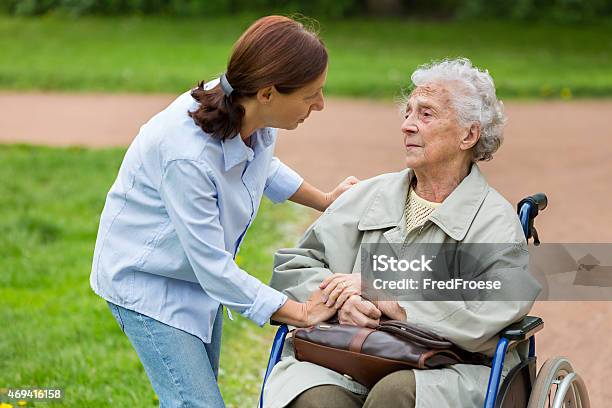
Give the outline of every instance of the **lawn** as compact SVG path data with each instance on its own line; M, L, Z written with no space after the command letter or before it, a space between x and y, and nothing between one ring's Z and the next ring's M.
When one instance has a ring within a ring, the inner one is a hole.
M503 97L556 98L612 96L612 27L609 22L587 26L533 25L515 22L467 21L449 23L405 20L344 20L320 23L321 35L329 48L330 68L326 93L339 96L363 96L389 99L397 95L399 88L409 84L409 75L418 65L434 59L458 56L470 57L477 65L488 68L495 78L499 92ZM210 79L223 71L232 44L254 18L245 16L208 19L118 18L93 18L71 19L55 17L35 18L11 18L0 16L0 88L22 90L181 92L202 79Z
M38 147L0 145L0 215L0 320L2 327L0 338L0 387L64 387L66 395L62 407L144 407L157 405L153 391L134 350L112 317L104 301L95 295L89 287L90 266L100 212L106 195L124 154L124 150L88 150L79 148L61 149ZM225 320L220 378L221 390L229 407L255 407L273 331L271 327L261 329L235 313L235 321ZM273 250L295 241L311 214L290 204L274 206L264 199L259 216L249 233L239 256L239 262L246 270L267 282L270 276ZM26 406L48 406L44 403L28 402Z

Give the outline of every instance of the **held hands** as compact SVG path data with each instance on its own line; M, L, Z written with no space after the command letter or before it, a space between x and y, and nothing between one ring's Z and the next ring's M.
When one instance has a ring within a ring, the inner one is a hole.
M363 327L375 327L380 323L380 319L383 315L396 320L406 320L406 314L403 308L395 301L369 301L361 297L361 274L334 274L327 277L305 303L301 303L289 300L272 316L274 320L284 322L299 327L307 327L328 320L337 313L340 324L351 324Z
M333 307L339 309L338 315L340 323L349 324L353 324L364 327L376 327L382 314L389 318L395 320L407 320L406 311L401 307L397 301L370 301L366 300L361 297L361 274L344 274L336 273L325 278L319 287L322 291L322 299L328 307Z
M349 295L347 300L340 303L326 298L323 291L319 289L313 293L309 299L304 303L304 318L305 326L311 326L321 322L326 321L338 313L338 319L341 324L349 324L364 327L369 327L374 328L378 326L382 312L371 302L362 298L358 294ZM341 295L342 296L353 291L344 291ZM327 304L322 301L327 299Z
M304 304L304 315L303 319L306 327L328 320L336 314L339 309L333 305L330 307L325 304L323 295L323 291L319 289L312 293L309 299Z
M327 306L333 306L339 309L349 297L353 295L361 295L361 274L347 274L335 273L325 278L319 286L322 291L323 299Z

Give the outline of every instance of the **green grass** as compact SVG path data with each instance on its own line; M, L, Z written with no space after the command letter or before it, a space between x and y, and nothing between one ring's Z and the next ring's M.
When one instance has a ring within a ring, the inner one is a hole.
M349 20L338 22L321 22L321 33L330 50L330 68L326 92L331 95L391 98L409 83L409 76L416 66L434 59L459 56L469 57L478 65L489 69L495 79L500 94L505 97L532 97L557 98L612 96L612 40L612 26L608 23L585 26L566 26L487 21L446 23L403 20ZM35 18L18 18L0 17L0 88L18 90L180 92L194 85L198 80L211 78L223 71L233 42L254 18L241 16L206 19L121 18L84 18L75 20L55 17Z
M95 295L89 287L90 266L99 217L107 191L112 183L124 154L123 150L88 150L79 148L61 149L38 147L0 145L0 215L0 321L2 325L0 337L0 387L64 387L66 394L62 407L143 407L156 405L154 393L139 361L127 338L120 330L103 300ZM220 386L228 406L240 407L255 406L274 328L261 329L238 315L235 321L225 320L221 362ZM301 216L308 218L308 214L292 205L273 206L265 199L258 218L249 232L240 254L240 264L263 281L269 280L273 249L292 243L296 239L303 224ZM30 402L27 406L47 406Z

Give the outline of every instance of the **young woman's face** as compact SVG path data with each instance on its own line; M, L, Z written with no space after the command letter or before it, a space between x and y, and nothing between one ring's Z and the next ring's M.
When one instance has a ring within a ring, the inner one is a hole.
M302 87L288 94L283 94L274 89L272 96L266 110L268 114L268 126L278 128L292 130L307 119L312 111L319 111L323 110L324 106L323 87L325 83L327 74L327 67L318 78Z

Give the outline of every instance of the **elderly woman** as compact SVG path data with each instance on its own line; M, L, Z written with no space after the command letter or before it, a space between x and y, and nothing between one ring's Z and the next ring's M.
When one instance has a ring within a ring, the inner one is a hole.
M454 243L506 243L503 249L482 261L484 269L500 276L516 271L524 272L527 280L526 242L514 209L500 194L488 185L475 162L491 159L502 142L505 119L502 103L497 100L493 81L488 72L477 69L466 59L455 59L420 67L410 77L415 87L405 103L405 119L401 126L407 169L397 173L386 174L361 182L341 196L308 230L297 248L277 251L271 285L297 301L305 301L316 289L323 288L328 304L340 307L338 314L340 323L376 327L381 316L407 321L444 337L466 350L492 355L500 330L528 313L537 294L536 285L519 300L473 302L467 301L391 301L370 302L361 297L361 274L360 244L365 243ZM383 378L370 389L332 370L305 361L296 361L290 337L286 342L282 360L275 366L264 392L265 407L437 407L475 407L483 405L490 369L482 365L455 364L441 369L397 371ZM513 349L507 355L503 376L520 361L519 351Z

